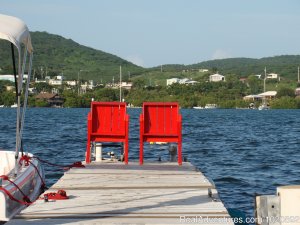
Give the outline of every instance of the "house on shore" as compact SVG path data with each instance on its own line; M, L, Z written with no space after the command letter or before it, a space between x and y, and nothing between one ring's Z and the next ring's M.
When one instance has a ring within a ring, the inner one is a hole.
M278 74L274 73L271 73L267 74L267 79L278 79L279 75L278 77Z
M44 92L40 93L36 96L34 97L38 100L42 100L48 103L50 107L62 107L64 102L64 99L61 97L56 93L49 93Z
M224 76L220 74L217 73L209 76L209 81L212 82L216 82L225 81L225 76Z

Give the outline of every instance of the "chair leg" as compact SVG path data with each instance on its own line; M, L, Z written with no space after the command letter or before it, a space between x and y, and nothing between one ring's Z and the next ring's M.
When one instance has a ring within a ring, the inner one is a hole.
M142 138L140 138L140 156L139 157L140 165L143 165L143 146L144 144Z
M85 160L88 165L91 161L91 151L90 147L92 146L90 146L91 142L89 137L87 141L86 152L86 160Z
M125 161L124 159L126 166L128 163L128 148L129 150L128 140L126 140L125 143L124 151L125 159Z
M182 143L180 142L178 142L178 164L181 165L182 165Z

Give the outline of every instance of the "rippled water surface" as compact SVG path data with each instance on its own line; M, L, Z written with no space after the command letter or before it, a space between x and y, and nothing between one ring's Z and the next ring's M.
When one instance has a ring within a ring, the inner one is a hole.
M245 110L181 110L183 117L183 154L196 166L215 182L221 197L227 207L239 209L246 212L249 217L253 215L254 198L255 194L274 194L278 185L300 184L300 110L271 110L267 111ZM27 111L24 138L24 146L25 150L33 153L46 160L60 164L67 164L84 159L86 140L86 117L89 109L67 109L33 108ZM14 141L16 109L1 109L0 110L0 149L14 149ZM130 160L138 160L139 130L138 118L141 111L137 109L129 109L130 119ZM63 174L61 170L45 165L48 186L52 184ZM149 159L157 159L159 155L166 160L168 152L160 145L157 150L149 151L145 147L145 156ZM146 146L151 149L155 146Z

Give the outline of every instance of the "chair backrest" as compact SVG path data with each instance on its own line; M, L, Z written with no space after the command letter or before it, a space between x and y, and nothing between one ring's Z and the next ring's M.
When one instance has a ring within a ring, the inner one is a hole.
M119 134L125 134L125 129L126 107L126 103L118 102L92 102L91 108L92 128L92 133L101 134L112 134L110 135Z
M178 103L174 102L164 102L166 103L158 102L145 102L143 105L144 127L144 133L162 135L174 135L178 134L178 123L179 111L179 107Z

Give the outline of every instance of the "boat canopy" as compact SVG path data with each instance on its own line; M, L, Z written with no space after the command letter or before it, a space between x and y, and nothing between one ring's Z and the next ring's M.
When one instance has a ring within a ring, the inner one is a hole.
M25 23L21 20L15 17L0 14L0 39L3 39L8 41L15 45L19 52L20 52L21 48L21 44L24 44L26 48L29 53L32 53L33 49L31 42L31 39L30 34L28 28Z
M15 83L17 106L16 137L15 163L15 175L17 175L19 165L18 163L19 153L21 149L23 156L22 139L23 129L28 97L28 92L31 74L33 53L33 49L31 41L30 33L25 23L21 20L15 17L10 16L6 15L0 14L0 39L6 40L10 42L12 53L13 65L14 69ZM18 51L18 73L16 70L16 66L14 52L14 47L16 47ZM24 88L23 82L23 78L25 71L27 65L28 67L28 74L26 84ZM24 100L21 106L21 96L24 92ZM24 45L25 50L21 51ZM29 61L26 59L29 58ZM24 54L21 53L24 52Z

